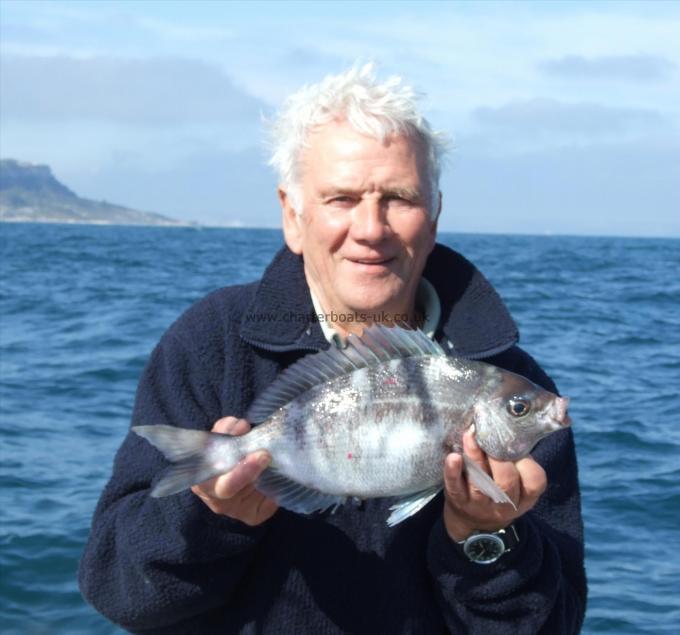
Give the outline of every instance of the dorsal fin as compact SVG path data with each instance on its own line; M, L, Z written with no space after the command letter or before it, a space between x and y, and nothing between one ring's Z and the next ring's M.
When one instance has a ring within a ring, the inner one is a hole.
M388 328L378 323L365 328L361 336L350 334L346 341L347 345L344 349L332 347L330 349L309 355L284 370L264 393L255 400L245 417L252 423L258 423L267 419L271 414L311 388L322 383L350 373L362 368L373 367L394 359L431 355L442 356L446 355L440 345L429 339L421 330L412 330L401 327Z

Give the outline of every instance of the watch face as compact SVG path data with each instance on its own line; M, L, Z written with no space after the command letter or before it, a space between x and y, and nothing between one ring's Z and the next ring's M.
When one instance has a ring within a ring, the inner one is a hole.
M465 543L464 547L464 551L471 561L481 564L489 564L494 562L505 552L505 545L503 541L500 537L489 534L472 535Z

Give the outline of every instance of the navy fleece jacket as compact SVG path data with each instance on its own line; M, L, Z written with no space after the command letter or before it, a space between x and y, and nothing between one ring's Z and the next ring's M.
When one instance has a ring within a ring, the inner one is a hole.
M167 463L154 447L130 432L116 456L113 473L97 507L79 571L83 596L110 620L138 633L358 633L456 633L491 634L575 633L580 630L586 602L583 543L576 461L571 431L564 430L547 437L532 454L547 471L549 487L535 508L516 522L521 544L494 564L483 566L469 562L447 535L442 520L442 495L438 496L419 513L390 530L385 523L390 502L382 498L342 507L333 514L296 515L280 508L269 521L255 528L213 513L190 491L158 500L148 495ZM265 390L281 370L308 352L328 347L314 314L301 259L283 248L258 283L221 289L194 305L164 335L149 360L139 384L132 425L164 424L209 430L217 419L228 415L243 416L256 395ZM439 245L430 256L424 275L436 288L442 303L442 318L436 337L450 353L479 358L523 375L553 391L554 384L527 354L517 347L517 329L496 292L466 259Z

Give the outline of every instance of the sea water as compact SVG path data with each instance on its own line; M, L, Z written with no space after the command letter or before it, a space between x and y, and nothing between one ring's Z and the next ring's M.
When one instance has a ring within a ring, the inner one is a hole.
M81 600L76 581L77 566L98 496L110 473L114 454L126 434L136 383L146 359L162 332L192 303L215 288L257 279L282 243L280 230L264 230L2 224L1 232L0 333L0 515L0 632L9 633L107 634L121 632ZM501 293L519 324L522 344L545 367L571 401L583 496L589 599L584 633L678 633L680 618L680 240L653 239L440 234L440 240L474 261Z

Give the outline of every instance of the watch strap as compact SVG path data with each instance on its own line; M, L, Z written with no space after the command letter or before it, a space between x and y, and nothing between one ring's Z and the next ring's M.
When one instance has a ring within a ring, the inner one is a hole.
M485 563L495 562L502 556L516 548L520 542L519 535L513 523L507 527L493 532L489 532L475 531L465 539L457 542L459 547L471 562L481 563L482 561L475 560L468 551L468 546L473 542L477 542L486 537L498 544L499 539L504 546L503 551L496 557L492 560L486 561Z
M517 547L519 543L519 536L516 528L514 524L510 524L509 526L494 533L500 537L504 542L506 546L505 553L509 552Z

